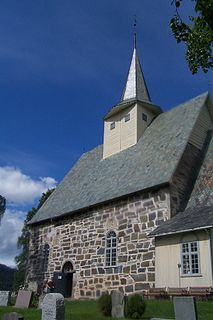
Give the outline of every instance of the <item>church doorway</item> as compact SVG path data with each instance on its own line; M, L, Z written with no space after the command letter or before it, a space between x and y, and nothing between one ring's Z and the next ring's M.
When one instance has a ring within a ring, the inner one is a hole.
M75 272L73 266L73 265L70 261L66 261L62 268L62 272L54 272L53 280L54 284L54 291L62 294L65 298L69 298L72 296L73 284L73 273Z

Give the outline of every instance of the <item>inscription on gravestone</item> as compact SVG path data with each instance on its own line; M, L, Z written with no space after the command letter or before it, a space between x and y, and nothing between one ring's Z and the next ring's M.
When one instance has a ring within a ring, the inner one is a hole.
M124 316L124 294L122 292L118 291L112 291L111 298L112 296L112 309L111 314L113 318L123 318Z
M18 294L16 301L15 307L20 308L28 308L30 305L31 300L32 296L32 293L33 292L24 290L20 290L19 289Z
M42 320L64 320L65 314L64 302L64 298L62 294L58 293L49 293L44 297L42 307Z
M197 313L196 302L194 297L174 297L173 301L174 305L175 317L176 320L197 320Z
M10 298L10 292L8 291L0 291L0 306L7 306Z

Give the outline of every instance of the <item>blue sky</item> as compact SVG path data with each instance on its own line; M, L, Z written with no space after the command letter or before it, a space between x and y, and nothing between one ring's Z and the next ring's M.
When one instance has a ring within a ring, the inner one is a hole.
M0 104L1 108L0 145L0 194L5 195L8 201L8 208L0 228L0 263L14 264L13 258L17 253L16 244L27 210L35 205L42 192L58 183L83 153L102 143L103 139L103 118L109 109L119 101L126 79L133 47L133 16L137 14L137 42L138 52L152 101L166 110L199 94L208 90L208 82L213 80L213 73L192 75L189 71L184 56L184 46L176 43L169 27L169 21L174 12L171 1L159 0L101 0L66 0L62 1L56 0L30 0L14 1L0 2ZM182 15L186 16L192 13L193 1L183 1ZM7 237L8 233L13 234L12 238Z

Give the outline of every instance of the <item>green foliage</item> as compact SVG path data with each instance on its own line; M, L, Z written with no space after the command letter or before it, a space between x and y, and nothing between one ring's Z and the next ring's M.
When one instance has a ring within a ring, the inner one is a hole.
M22 231L21 235L18 239L17 246L22 249L22 251L19 255L15 257L15 261L17 266L17 270L14 275L14 280L13 287L14 285L14 290L18 290L20 287L24 285L25 276L28 252L29 241L30 237L30 232L29 228L28 223L48 198L54 190L55 189L48 189L46 193L43 193L36 208L33 207L27 214Z
M195 11L196 15L195 17L191 16L189 18L189 23L183 22L181 17L179 11L182 1L175 0L171 3L175 4L176 12L170 22L170 26L176 39L178 43L185 42L187 48L186 53L186 59L191 72L193 74L197 73L200 67L206 73L209 69L213 68L213 57L212 53L213 33L213 0L194 0L195 4Z
M31 304L31 307L34 308L38 308L39 302L39 295L33 293Z
M99 308L104 316L111 316L112 304L111 295L107 294L109 293L104 293L98 300L98 302Z
M125 315L127 318L134 319L141 319L144 313L146 308L146 304L142 296L138 294L133 294L135 295L130 296L127 301L125 305Z

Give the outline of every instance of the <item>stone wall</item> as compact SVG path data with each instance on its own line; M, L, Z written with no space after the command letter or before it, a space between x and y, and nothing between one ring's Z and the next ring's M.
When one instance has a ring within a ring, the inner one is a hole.
M61 271L65 262L71 261L75 270L73 286L73 297L77 299L80 298L96 298L103 292L115 289L119 289L128 294L134 292L139 292L153 286L155 282L155 274L154 239L148 237L148 234L157 226L167 220L170 215L170 198L168 189L158 191L143 194L144 193L102 206L89 211L71 215L54 223L47 223L32 227L28 264L28 268L26 281L29 283L37 282L40 287L45 279L52 277L54 271ZM117 263L115 267L105 267L105 247L106 233L110 230L114 230L117 235ZM49 254L46 249L46 255L49 255L49 261L46 268L45 245L49 244Z

